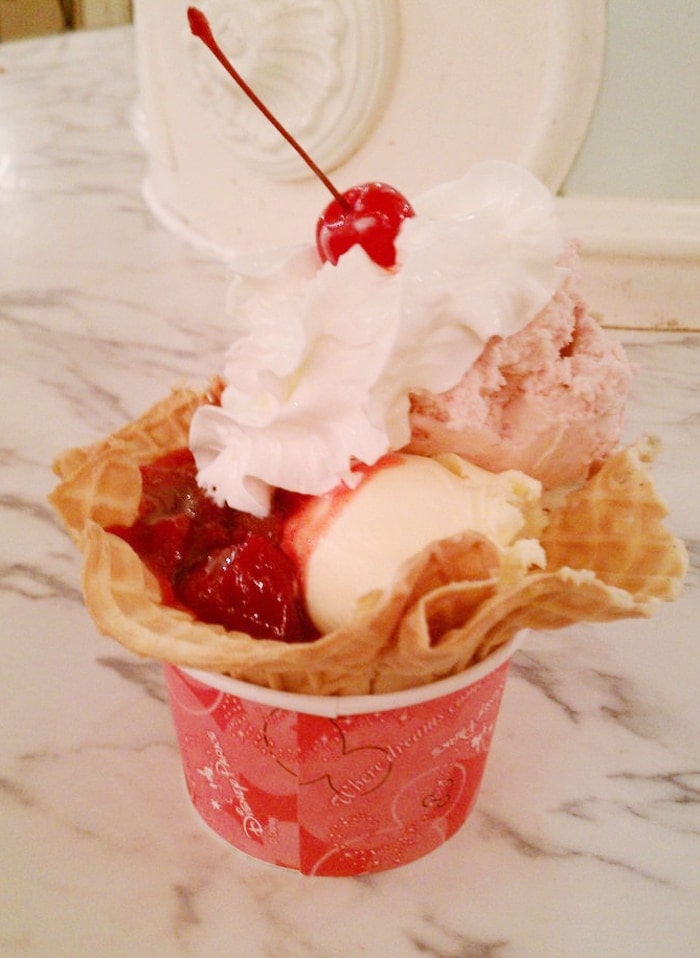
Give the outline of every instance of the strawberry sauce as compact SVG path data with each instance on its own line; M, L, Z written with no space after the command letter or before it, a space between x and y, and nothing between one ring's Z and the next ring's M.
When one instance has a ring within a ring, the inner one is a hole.
M164 604L189 611L200 621L219 624L228 630L245 632L256 638L269 638L292 642L314 641L319 635L306 613L295 565L278 544L282 536L286 517L297 508L302 497L284 493L275 495L270 516L260 519L227 507L219 507L197 486L195 461L189 449L180 449L141 467L142 493L137 518L131 526L112 526L106 529L128 543L158 580Z

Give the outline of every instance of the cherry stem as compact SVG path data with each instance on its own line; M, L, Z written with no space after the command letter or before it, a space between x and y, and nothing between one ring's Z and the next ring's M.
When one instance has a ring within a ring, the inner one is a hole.
M196 7L189 7L187 13L190 29L193 35L201 39L251 101L294 149L313 172L322 182L344 210L349 210L351 206L327 176L319 167L249 86L223 52L214 37L205 14Z

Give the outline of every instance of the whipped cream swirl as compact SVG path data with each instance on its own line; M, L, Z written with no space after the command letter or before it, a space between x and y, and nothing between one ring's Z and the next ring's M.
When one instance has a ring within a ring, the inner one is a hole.
M409 394L420 389L439 394L457 385L492 336L506 337L525 327L548 302L566 272L557 263L564 249L550 192L526 170L504 162L486 162L473 167L462 179L437 187L411 203L417 215L404 221L396 241L397 266L389 272L373 263L358 245L345 253L336 266L321 263L314 247L306 246L236 259L228 303L237 336L227 355L224 374L227 383L218 406L205 404L194 413L189 441L197 463L199 484L218 502L261 517L268 513L274 487L320 496L341 482L354 486L353 461L373 464L388 451L401 449L410 440Z

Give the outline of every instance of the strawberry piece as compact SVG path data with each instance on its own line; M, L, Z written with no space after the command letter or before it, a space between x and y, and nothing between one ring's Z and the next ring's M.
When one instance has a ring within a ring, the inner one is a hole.
M299 642L304 636L295 585L294 569L290 561L275 544L259 534L251 533L243 542L223 547L195 563L175 586L175 594L180 603L187 607L202 621L221 624L228 630L245 632L259 638L265 637Z
M163 601L167 604L172 604L174 597L171 584L187 552L187 542L191 528L191 521L186 515L178 514L159 519L151 524L138 521L131 526L111 526L108 531L117 535L129 544L159 581Z
M112 526L107 529L127 542L159 581L163 603L190 611L202 621L222 624L226 629L292 642L313 640L319 634L308 618L299 590L296 567L277 544L290 504L282 497L270 516L262 519L225 507L218 507L196 484L196 465L189 450L183 448L141 467L142 492L137 519L131 526Z

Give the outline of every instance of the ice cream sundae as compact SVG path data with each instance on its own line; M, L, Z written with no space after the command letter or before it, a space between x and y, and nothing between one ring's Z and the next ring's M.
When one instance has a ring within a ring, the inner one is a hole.
M85 556L84 589L88 606L99 627L138 653L164 661L212 670L269 687L331 695L374 693L420 685L462 670L522 629L650 614L659 600L676 597L685 572L685 548L663 526L664 509L647 475L654 443L618 448L631 369L622 349L589 314L580 290L578 252L561 234L552 196L530 173L506 162L487 162L409 202L393 189L373 182L336 195L317 225L316 242L237 258L227 305L236 334L222 368L206 389L177 391L100 444L63 454L55 465L61 482L50 498ZM195 11L190 14L195 33L208 30Z

